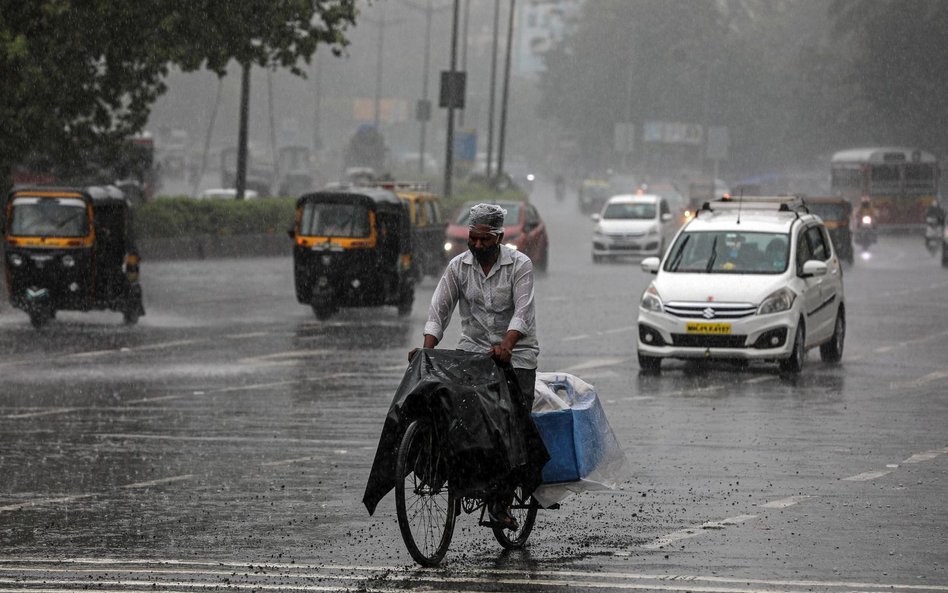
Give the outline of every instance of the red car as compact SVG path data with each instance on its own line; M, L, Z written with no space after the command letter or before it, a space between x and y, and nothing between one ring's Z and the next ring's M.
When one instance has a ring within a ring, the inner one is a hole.
M548 262L548 239L545 225L534 205L526 202L503 201L496 203L507 211L504 223L504 244L525 253L533 262L536 270L545 272ZM446 239L444 247L448 260L468 249L469 220L470 208L478 202L467 202L460 208L457 217L446 227Z

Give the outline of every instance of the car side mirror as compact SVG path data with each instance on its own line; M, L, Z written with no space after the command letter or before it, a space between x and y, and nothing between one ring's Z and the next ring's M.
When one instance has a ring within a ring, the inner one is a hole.
M817 260L810 260L804 263L801 276L804 277L817 277L826 275L828 271L827 263Z
M671 221L673 217L671 213L662 213L661 218L662 222L666 222Z
M597 223L601 221L601 214L597 213L595 213L591 215L592 222L597 222Z
M645 272L652 274L657 274L659 269L660 263L660 259L654 256L643 259L641 263L641 269Z

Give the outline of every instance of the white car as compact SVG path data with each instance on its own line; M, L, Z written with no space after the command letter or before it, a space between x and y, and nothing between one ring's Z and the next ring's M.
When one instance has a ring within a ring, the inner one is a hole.
M658 371L663 358L696 359L732 359L778 361L783 372L798 373L803 367L807 350L818 346L824 362L838 362L842 357L846 325L842 270L825 226L819 218L808 213L801 201L789 198L745 198L739 203L735 201L713 201L681 229L662 261L655 257L642 260L642 269L656 275L641 297L638 319L638 357L641 370Z
M631 255L661 255L673 237L677 227L667 199L651 194L625 194L610 197L600 213L591 215L595 223L592 241L592 260L597 263L606 258Z

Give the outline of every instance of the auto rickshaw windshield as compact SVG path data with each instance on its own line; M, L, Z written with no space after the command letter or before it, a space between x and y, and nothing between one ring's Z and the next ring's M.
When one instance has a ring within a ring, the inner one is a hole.
M825 221L848 221L850 214L850 208L845 204L836 204L828 203L826 204L807 204L807 208L810 212L819 216Z
M304 206L300 227L300 234L306 236L364 238L370 235L369 213L367 208L360 204L356 204L325 202L308 202Z
M83 200L74 198L18 197L13 199L9 234L15 236L82 237L89 235L89 223L87 207Z

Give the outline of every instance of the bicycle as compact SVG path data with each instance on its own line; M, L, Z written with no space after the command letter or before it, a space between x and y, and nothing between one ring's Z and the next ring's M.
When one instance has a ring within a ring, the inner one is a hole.
M525 500L520 487L516 488L510 511L519 525L517 530L509 531L492 522L483 520L488 505L484 499L475 495L458 495L451 484L449 468L433 424L425 420L415 420L410 423L403 436L398 451L396 463L396 510L401 535L410 554L417 563L426 567L436 567L444 557L450 545L457 517L463 510L467 515L480 511L478 525L491 527L495 538L505 549L518 549L524 546L534 526L539 505L532 496Z

